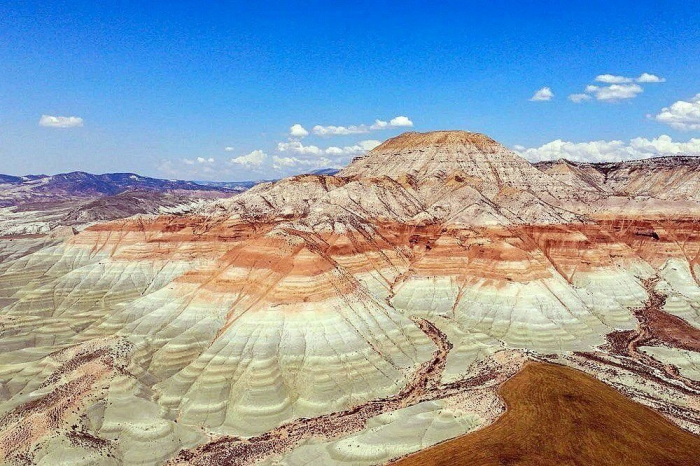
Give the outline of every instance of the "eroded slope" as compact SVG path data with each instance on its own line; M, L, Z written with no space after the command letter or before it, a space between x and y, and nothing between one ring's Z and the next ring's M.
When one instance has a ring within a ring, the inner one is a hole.
M312 461L360 464L379 464L492 422L505 410L496 388L528 359L552 360L585 370L690 431L699 431L696 331L678 336L677 326L700 327L700 239L696 201L582 191L539 170L485 136L462 132L410 134L389 141L336 176L305 175L258 186L241 195L204 204L190 213L133 218L94 225L69 238L25 237L2 241L0 252L0 348L4 351L0 377L0 415L6 440L1 454L10 462L94 461L150 465L169 461L207 464L267 462L302 464Z

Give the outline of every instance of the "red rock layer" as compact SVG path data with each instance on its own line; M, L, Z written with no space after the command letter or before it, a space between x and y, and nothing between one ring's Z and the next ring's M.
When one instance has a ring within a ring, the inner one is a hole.
M115 260L190 260L197 265L179 278L177 282L195 284L213 292L226 293L244 292L249 298L257 296L274 303L314 302L350 293L357 289L356 274L372 272L383 276L388 287L400 275L408 273L414 276L459 276L471 279L485 279L497 284L504 281L525 282L550 277L555 271L570 282L577 273L643 260L658 269L670 258L685 260L692 266L698 263L700 251L700 236L695 218L663 219L616 218L587 223L458 229L437 225L417 226L394 223L384 223L369 227L348 228L347 234L314 233L296 228L291 224L247 223L231 220L220 221L198 218L161 217L156 219L109 223L90 228L71 240L73 245L108 254Z

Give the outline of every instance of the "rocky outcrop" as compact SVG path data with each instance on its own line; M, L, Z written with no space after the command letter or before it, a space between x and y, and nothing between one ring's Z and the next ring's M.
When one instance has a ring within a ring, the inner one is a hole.
M553 162L542 162L535 164L538 169L566 184L579 189L623 196L643 196L669 200L687 200L700 201L700 156L672 156L613 163L579 163L560 160Z

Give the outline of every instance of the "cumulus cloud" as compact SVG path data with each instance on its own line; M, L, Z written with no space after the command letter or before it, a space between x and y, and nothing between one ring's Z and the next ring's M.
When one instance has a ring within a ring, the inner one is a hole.
M370 125L362 124L363 125L340 126L329 125L327 126L317 125L312 128L312 132L316 135L321 136L335 136L342 135L365 134L374 131L388 129L413 127L413 123L407 116L397 116L387 121L376 119L374 123Z
M693 130L700 130L700 92L687 101L677 101L668 107L664 107L659 114L653 117L656 121L669 125L675 129L686 131Z
M660 83L665 82L665 78L660 77L656 75L644 72L639 77L633 78L609 74L598 75L595 79L596 82L600 82L608 84L623 84L635 82L642 83Z
M71 116L68 117L64 116L58 116L42 115L38 123L40 126L47 127L60 128L83 127L83 119L79 117Z
M375 140L367 140L359 142L359 144L364 150L368 151L372 150L381 144L381 141Z
M559 139L535 148L525 148L521 146L513 147L520 155L534 162L540 161L555 160L562 158L573 161L582 162L606 162L674 155L682 153L687 154L700 153L700 139L694 138L686 142L673 141L669 135L663 135L653 139L637 137L627 142L619 140L605 141L605 140L577 143L566 141Z
M374 124L369 127L370 130L380 130L394 128L413 127L413 123L408 117L402 116L397 116L389 121L389 122L377 119L376 119Z
M653 74L646 73L642 73L636 80L637 82L642 83L662 83L666 81L666 79Z
M598 101L615 101L634 98L643 91L642 87L637 84L612 84L609 86L604 86L588 85L585 90L585 92L594 96Z
M264 151L260 150L255 150L251 152L251 153L231 159L230 163L248 167L251 166L259 167L267 159L267 155Z
M355 155L363 153L367 151L362 145L358 144L351 146L337 147L333 146L326 149L325 152L326 154L335 156L350 155Z
M332 147L327 148L325 152L330 155L343 155L345 154L344 150L339 147L332 146Z
M273 168L278 169L285 167L294 167L300 165L307 165L311 163L311 161L305 160L300 159L295 157L285 157L273 156L272 158L273 164Z
M369 132L370 128L365 125L354 125L346 127L342 126L327 125L329 126L315 125L312 130L316 135L321 136L347 135L356 134L363 134Z
M338 168L332 161L324 157L316 158L311 160L294 157L288 157L272 156L273 169L278 170L303 167L305 169Z
M554 94L549 87L544 87L535 92L535 94L528 100L533 101L547 101L551 100L554 96Z
M351 146L337 147L330 147L325 150L326 154L331 155L356 155L363 154L373 149L382 143L376 140L365 140L359 142L356 144Z
M234 151L234 147L232 146L226 146L224 149L224 151L228 152L232 152Z
M389 125L391 127L396 127L394 128L403 127L413 127L413 123L408 117L404 116L398 116L390 120Z
M335 156L352 155L363 153L376 147L381 142L374 140L370 140L362 141L352 146L348 146L340 147L332 146L325 149L320 148L314 145L303 145L300 141L291 140L291 141L278 143L277 148L278 152L290 152L302 155L313 155L318 156L326 154Z
M583 93L578 93L580 94L573 94L569 95L569 100L570 100L575 103L580 103L591 99L591 96L587 94Z
M276 168L287 167L291 167L295 166L301 162L303 162L299 159L294 157L285 157L273 156L273 163Z
M371 130L380 130L385 129L389 127L389 122L377 119L376 119L374 125L373 123L370 127Z
M319 155L324 152L318 147L313 145L304 146L300 141L295 141L293 140L288 142L282 142L278 143L277 150L281 152L293 152L299 154L304 154Z
M644 72L638 78L632 78L618 75L606 74L599 75L595 77L595 81L601 83L608 84L607 86L593 85L587 85L583 93L571 94L568 99L575 103L581 103L594 97L596 100L612 102L634 98L638 95L643 92L643 88L637 83L661 83L666 81L665 79L656 75Z
M632 78L628 78L623 76L618 76L610 74L604 74L596 76L595 81L610 84L615 84L630 83L634 81Z
M292 137L299 138L303 138L309 135L309 132L300 124L295 124L290 127L289 134Z

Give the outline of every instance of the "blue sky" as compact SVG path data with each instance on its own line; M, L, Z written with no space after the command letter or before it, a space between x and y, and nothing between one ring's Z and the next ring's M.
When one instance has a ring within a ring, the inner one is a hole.
M135 2L24 2L3 2L0 11L0 174L53 173L74 170L97 172L127 171L162 177L228 180L272 178L329 165L340 165L377 142L407 130L461 129L484 132L533 159L563 156L592 160L700 151L700 9L693 1L624 1L320 2ZM345 127L349 135L317 135L316 126ZM549 100L530 100L544 86L554 94ZM293 124L300 124L310 135L289 135ZM644 72L665 82L637 82ZM568 99L571 94L587 94L579 104ZM607 74L611 76L604 83L595 77Z

